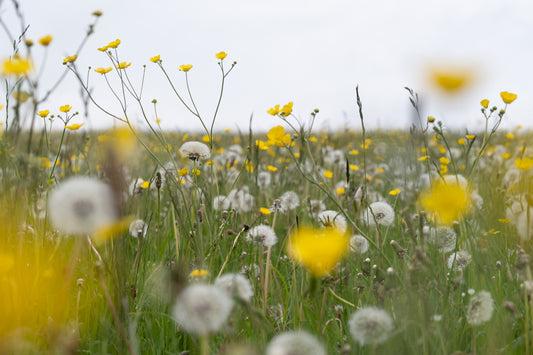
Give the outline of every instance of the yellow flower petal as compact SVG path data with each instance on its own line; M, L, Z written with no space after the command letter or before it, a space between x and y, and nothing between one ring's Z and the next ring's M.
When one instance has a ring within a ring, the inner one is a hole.
M500 95L505 104L509 104L516 100L517 96L516 94L507 92L508 91L504 91L500 93Z
M84 124L85 123L79 124L76 123L68 126L65 126L66 129L73 130L77 130L83 126Z
M220 52L216 54L216 58L222 60L225 58L226 58L227 54L228 53L226 53L222 51L223 52Z

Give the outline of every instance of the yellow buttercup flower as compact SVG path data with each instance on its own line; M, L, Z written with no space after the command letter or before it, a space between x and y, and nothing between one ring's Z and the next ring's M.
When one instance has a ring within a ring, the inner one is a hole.
M150 186L150 181L145 181L139 186L143 189L148 189Z
M68 63L73 63L78 57L79 56L75 54L75 55L65 57L63 61L63 63L64 65Z
M532 159L528 157L524 157L522 158L517 158L515 161L515 166L520 170L529 170L532 166L533 168L533 159Z
M269 114L274 116L278 114L279 114L280 110L280 105L275 105L274 107L269 109L268 111L267 109L267 113L269 113Z
M489 100L487 99L482 99L480 103L483 108L488 108L489 102Z
M3 76L23 76L28 74L33 70L33 66L30 60L21 57L17 55L3 61L1 73Z
M65 106L60 106L59 110L62 112L66 112L65 113L70 111L72 107L73 106L67 105L63 105Z
M289 116L292 112L293 106L293 102L289 102L289 103L285 105L280 109L280 113L278 114L282 117L286 117Z
M401 190L398 188L395 189L390 191L389 194L389 195L394 196L398 195L399 193L400 195Z
M179 68L180 71L187 72L191 69L192 69L193 65L192 64L188 64L186 65L180 65Z
M44 118L48 116L49 112L49 110L41 110L43 111L39 111L38 114L40 117Z
M51 42L53 38L49 35L42 37L37 41L43 46L48 46Z
M329 179L330 178L334 177L333 176L333 173L331 171L327 170L324 172L324 176Z
M321 277L328 274L348 251L349 243L349 239L347 235L341 233L334 228L321 229L317 229L306 227L302 227L288 239L287 250L289 256L296 262L302 265L310 271L314 277Z
M280 126L274 126L267 134L267 136L269 140L269 144L270 144L282 147L287 146L291 143L290 135L285 133L284 127Z
M151 61L155 63L159 62L160 60L160 55L156 55L158 56L151 57L150 60Z
M508 91L504 91L500 93L500 95L505 104L509 104L516 100L517 96L516 94L507 92Z
M194 270L190 272L189 276L192 277L198 278L207 276L209 275L209 271L204 269L194 269Z
M76 123L68 126L65 126L66 129L73 130L77 130L83 126L84 124L85 123L79 124Z
M475 137L475 135L466 135L466 138L470 140L474 139Z
M130 63L125 62L121 62L121 63L118 64L120 65L116 65L116 69L124 69L132 65L131 61Z
M5 105L0 104L0 110L2 110L4 106Z
M340 195L344 194L345 190L345 188L344 187L340 187L336 189L336 193L339 195Z
M109 48L107 45L99 48L96 48L100 51L104 52L108 50Z
M350 164L349 167L350 170L355 171L359 170L359 167L358 166L354 164Z
M22 102L26 102L31 96L28 92L24 91L17 91L12 94L13 98L18 101L22 103Z
M268 165L267 167L267 171L268 170L272 172L278 171L277 170L277 168L271 165Z
M447 92L452 93L461 90L472 82L473 77L472 73L468 70L460 68L440 68L438 69L433 69L431 75L431 79L434 85Z
M507 138L511 140L515 138L513 137L515 137L513 133L510 132L509 131L506 135Z
M458 140L458 144L463 145L466 143L466 139L462 138L461 138L459 139Z
M225 58L226 58L227 55L228 54L222 51L216 54L216 58L222 60Z
M106 74L112 70L112 67L104 68L100 67L100 68L95 69L95 72L102 74Z
M116 40L111 42L106 46L109 48L117 48L120 44L121 43L120 39L116 39Z
M184 176L188 174L189 173L189 169L187 168L183 168L179 170L178 173L179 176Z
M91 14L94 16L99 17L103 15L101 14L103 14L101 10L96 10Z
M447 183L439 179L438 181L434 182L432 187L421 194L419 200L420 205L425 211L435 215L436 218L439 223L445 225L451 225L454 221L458 221L460 219L467 213L470 208L470 195L466 187L462 186L456 182L449 182Z
M441 157L439 160L441 164L445 164L445 165L450 163L450 159L449 159L445 157Z
M264 141L260 140L256 140L256 147L257 145L258 149L263 150L268 150L269 148L268 143L267 145Z
M263 207L262 208L261 206L260 211L263 215L267 215L271 214L271 213L270 209Z

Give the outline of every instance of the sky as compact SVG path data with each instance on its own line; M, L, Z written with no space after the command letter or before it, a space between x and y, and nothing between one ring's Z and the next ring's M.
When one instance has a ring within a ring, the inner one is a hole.
M220 89L220 72L215 54L220 51L227 51L226 68L235 60L238 64L226 79L222 102L214 128L247 131L251 115L253 130L266 130L284 122L265 113L273 105L294 102L293 113L300 122L308 123L310 112L317 107L320 111L314 126L332 131L360 127L354 90L358 85L367 128L408 129L413 115L405 86L419 93L424 117L433 115L451 129L479 131L485 128L479 102L486 97L492 105L503 106L499 93L505 91L516 93L518 98L508 109L502 128L512 130L518 125L531 128L533 107L531 35L533 31L533 3L525 0L507 2L490 0L450 1L410 0L357 1L275 0L263 2L249 0L201 1L162 0L117 2L100 0L86 1L48 0L45 7L39 0L22 0L21 8L29 28L26 37L35 40L48 34L53 36L42 73L40 92L44 93L63 71L62 61L65 56L73 54L84 35L95 9L104 12L76 63L85 76L89 65L93 68L110 66L107 57L96 49L118 38L120 58L133 64L127 70L134 83L140 84L144 64L146 71L142 102L151 119L155 120L151 102L155 98L158 102L158 117L165 130L193 131L201 128L200 122L182 106L156 64L149 62L151 57L159 54L177 89L186 96L184 73L177 70L180 64L193 64L189 77L192 94L201 113L207 122L211 122ZM431 85L428 78L431 68L451 66L468 69L475 78L472 84L454 95L446 94ZM70 72L50 99L38 108L57 112L60 105L69 104L76 110L83 111L78 84ZM91 71L90 86L98 103L112 112L120 114L120 108L101 75ZM77 123L86 122L86 128L106 128L118 123L91 105L88 117L75 117ZM10 0L0 0L0 15L16 37L21 31ZM133 100L128 107L129 118L139 127L146 127ZM0 57L5 58L11 54L11 46L4 32L0 31ZM44 50L37 44L33 50L36 66L40 71ZM109 75L110 82L116 89L118 84L115 76ZM5 97L5 88L0 88L0 94Z

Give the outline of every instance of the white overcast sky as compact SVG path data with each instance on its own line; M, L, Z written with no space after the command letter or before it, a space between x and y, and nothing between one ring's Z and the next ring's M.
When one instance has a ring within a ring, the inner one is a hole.
M333 130L359 126L354 87L359 86L368 128L408 128L412 113L404 86L409 86L419 92L425 104L422 114L435 116L451 128L481 130L483 125L479 101L486 98L501 106L500 90L518 93L518 99L510 106L504 128L511 129L518 125L531 126L533 122L533 51L531 46L533 33L533 3L529 0L503 1L499 0L439 1L420 0L344 1L287 0L281 1L223 0L183 1L179 0L123 1L22 0L22 7L29 29L27 37L36 40L47 33L53 36L42 85L41 92L61 73L63 58L75 50L91 20L91 12L98 9L104 13L76 63L80 69L110 66L103 54L95 49L117 38L122 39L118 54L133 65L129 68L131 77L140 79L143 64L147 65L144 105L152 116L150 100L157 97L159 115L165 128L187 131L199 128L199 122L184 110L155 64L148 59L158 53L177 86L183 88L184 75L176 69L181 64L194 64L189 76L194 96L201 112L209 120L215 108L220 80L215 52L228 52L227 64L237 60L237 66L227 79L223 101L215 127L247 130L250 114L254 114L254 129L266 130L282 121L265 113L271 106L294 101L294 114L304 121L315 107L320 109L317 126ZM428 85L427 72L431 65L451 64L474 68L477 80L469 89L454 97L446 96ZM70 74L50 100L39 108L57 112L59 105L68 104L81 111L77 85ZM113 112L120 113L118 105L111 97L102 77L92 72L91 84L98 101ZM20 31L9 0L0 0L1 16L17 36ZM87 127L100 128L112 125L113 120L92 107ZM10 45L4 33L0 32L1 58L10 55ZM34 51L38 68L43 50L36 44ZM137 122L139 114L132 104L129 116ZM81 116L75 119L80 123L86 120Z

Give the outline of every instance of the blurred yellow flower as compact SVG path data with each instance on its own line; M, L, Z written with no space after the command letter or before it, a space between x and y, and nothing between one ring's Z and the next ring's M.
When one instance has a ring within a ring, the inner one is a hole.
M92 12L92 15L98 17L102 16L102 14L103 14L101 10L94 10L96 11Z
M399 194L400 194L401 190L398 188L395 189L390 191L389 194L390 195L395 196Z
M510 153L503 153L502 156L504 159L509 159L511 155Z
M358 166L354 164L350 164L349 167L350 170L355 171L359 170L359 167Z
M433 123L435 121L435 117L433 116L428 116L428 117L427 119L429 123Z
M357 155L359 154L358 150L353 149L348 153L351 155Z
M450 225L455 221L457 221L467 213L470 207L470 195L466 188L455 182L447 183L441 180L439 180L433 183L432 187L420 194L419 202L424 211L435 215L436 218L439 223L445 225Z
M104 52L108 50L109 48L107 45L99 48L96 48L100 51Z
M202 137L202 141L206 143L210 142L210 138L209 135L205 135Z
M459 140L458 138L458 144L463 145L467 142L466 141L464 138L460 138Z
M280 110L280 105L275 105L274 107L269 109L268 111L267 109L267 113L269 113L269 114L274 116L278 114L279 114Z
M191 64L187 64L189 65L180 65L179 68L180 71L187 72L191 69L192 69L193 65Z
M333 176L333 173L331 171L327 170L324 172L324 176L329 179L330 178L334 177Z
M445 157L441 157L439 160L441 164L445 164L445 165L450 163L450 159L449 159Z
M68 63L72 63L77 60L78 56L79 55L73 54L75 55L65 57L63 61L63 63L64 65Z
M475 135L466 135L466 138L470 140L474 139L475 137Z
M30 47L33 46L34 43L33 40L29 39L25 39L25 42L26 46Z
M120 65L116 65L116 69L124 69L132 65L131 61L130 63L125 62L121 62L121 63L118 64Z
M24 91L17 91L12 94L12 97L16 100L20 102L26 102L30 97L31 96L28 92Z
M37 41L43 46L48 46L51 42L53 38L49 35L42 37Z
M209 271L204 269L195 269L191 271L189 275L191 277L196 277L196 278L208 276L209 275Z
M280 110L279 114L281 117L285 117L289 116L292 112L293 106L293 102L289 102L289 103L283 106Z
M489 102L489 100L487 99L482 99L480 103L483 108L488 108Z
M271 214L271 213L270 209L263 207L262 208L261 206L260 211L263 215L267 215Z
M340 187L336 189L336 193L339 195L340 195L344 194L345 190L345 188L344 187Z
M216 54L216 58L222 60L225 58L226 58L227 55L228 54L222 51Z
M320 229L315 229L307 227L301 227L288 239L287 250L288 255L296 262L302 265L310 271L314 277L321 277L328 274L348 251L349 243L349 239L347 235L341 233L334 228Z
M509 131L506 135L507 138L511 140L514 139L514 134L510 132Z
M183 168L179 170L178 173L179 176L184 176L188 174L189 173L189 169L187 168Z
M151 57L150 60L151 61L155 63L159 62L160 60L160 55L156 55L158 56Z
M439 88L446 92L451 93L458 91L469 85L473 81L473 76L471 71L463 68L453 68L434 68L431 72L431 79L434 85Z
M145 181L139 186L144 189L148 189L150 186L150 181Z
M33 65L29 59L25 59L17 55L14 56L4 61L3 60L1 74L4 76L21 76L29 74L33 70Z
M256 147L257 145L258 149L263 150L268 150L269 147L268 146L264 141L260 140L256 140Z
M65 106L60 106L59 110L62 112L66 112L65 113L70 111L72 107L73 106L67 105L63 105Z
M73 130L77 130L83 126L84 124L85 123L79 124L76 123L68 126L65 126L66 129Z
M267 168L269 171L273 172L277 171L277 168L271 165L268 165Z
M274 126L267 134L267 136L269 140L268 144L270 144L282 147L287 146L290 144L291 140L290 135L285 133L284 127L280 126Z
M100 68L95 69L95 72L102 74L106 74L112 70L112 67L104 68L100 67Z
M129 225L136 219L132 216L126 216L117 222L109 224L99 228L92 237L92 238L97 245L101 245L108 241L116 238L120 236L124 233L129 230Z
M500 93L500 95L505 104L509 104L516 100L517 96L516 94L507 92L508 91L504 91Z
M117 48L120 44L121 43L120 39L116 39L116 40L111 42L106 46L109 48Z
M533 159L532 159L528 157L524 157L522 158L517 158L515 161L515 166L520 170L529 170L532 166L533 168Z
M508 218L504 218L506 219L499 219L497 220L501 223L505 223L504 224L510 223L511 220Z

